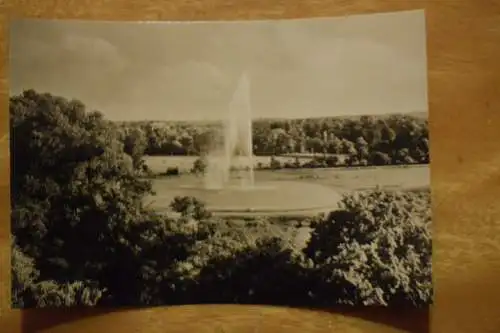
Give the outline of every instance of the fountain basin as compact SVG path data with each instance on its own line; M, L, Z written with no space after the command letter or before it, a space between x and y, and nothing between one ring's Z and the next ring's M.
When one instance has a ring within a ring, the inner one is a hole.
M204 188L202 184L174 184L168 180L156 180L153 186L156 194L148 200L150 207L158 211L167 211L169 203L177 196L193 196L204 202L209 210L215 215L234 216L257 216L261 215L296 216L308 216L336 209L338 204L342 197L342 193L323 185L297 181L269 181L260 183L250 187L241 187L236 183L231 183L222 189L212 188Z

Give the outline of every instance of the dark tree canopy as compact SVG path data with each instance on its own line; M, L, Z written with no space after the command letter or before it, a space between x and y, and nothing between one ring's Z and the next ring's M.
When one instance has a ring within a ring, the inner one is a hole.
M416 113L407 115L343 117L308 119L274 120L261 119L253 121L253 151L255 155L312 154L349 155L349 165L425 164L429 163L428 130L428 121L424 115ZM222 123L203 123L165 122L161 123L139 122L123 123L120 126L128 131L132 128L142 132L148 139L144 153L151 155L203 155L210 147L218 142ZM342 165L338 162L327 166L335 166Z
M20 250L26 255L35 259L41 280L50 280L57 276L55 283L66 283L90 280L98 282L105 266L115 260L113 246L120 244L128 226L140 220L143 196L150 191L150 182L139 179L131 157L126 153L117 131L98 112L87 112L82 103L32 91L27 91L20 95L12 97L10 105L12 181L12 230ZM46 284L46 290L55 290Z

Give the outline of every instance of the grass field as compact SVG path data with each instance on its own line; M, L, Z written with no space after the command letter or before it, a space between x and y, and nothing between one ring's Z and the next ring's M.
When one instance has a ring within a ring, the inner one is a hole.
M329 208L328 202L341 193L379 188L398 190L406 190L422 188L428 188L430 184L429 166L407 166L403 167L383 167L305 169L255 170L255 184L275 184L285 192L230 192L209 193L202 190L203 184L203 178L189 173L168 177L159 177L153 181L153 188L157 195L147 199L149 206L155 209L162 210L168 209L169 204L175 196L192 195L206 202L212 209L217 210L220 214L230 216L234 214L257 215L261 214L270 215L283 214L292 216L296 214L301 215ZM188 164L185 160L192 161L192 158L164 157L162 164L172 165L181 161ZM158 163L159 157L148 160Z
M394 167L335 168L321 169L292 169L270 170L256 170L255 175L255 183L278 182L304 182L329 187L337 192L342 193L353 191L372 189L378 186L385 189L406 190L417 188L428 188L430 184L430 173L429 166L414 166ZM267 218L271 218L268 222L268 228L257 227L250 227L242 216L227 214L220 215L230 220L233 227L243 228L248 235L254 237L260 236L264 233L277 235L294 243L297 248L302 248L310 237L311 228L307 225L297 226L297 222L304 218L290 213L281 215L288 218L281 222L272 218L276 214L265 214ZM181 194L184 185L202 184L202 179L192 174L181 174L180 176L166 177L161 177L154 182L153 186L158 196L151 199L157 203L151 205L160 210L166 209L173 196ZM182 170L188 171L197 157L148 157L147 162L154 172L162 172L168 167L178 167ZM225 201L229 206L237 204L235 196L234 200ZM251 220L259 217L244 213ZM263 157L263 161L268 162L269 157ZM299 196L294 200L303 200ZM293 202L290 202L290 207L294 206Z
M428 165L401 166L346 168L305 169L259 170L255 172L256 181L302 181L325 185L344 190L360 190L373 188L377 186L385 188L403 189L425 187L430 186L430 171ZM182 170L187 171L191 169L196 156L178 157L155 157L146 157L146 163L155 173L164 172L167 167L178 167ZM190 182L191 175L183 175L172 179L172 182ZM256 157L257 161L269 162L269 157ZM283 160L291 160L294 158L280 157Z

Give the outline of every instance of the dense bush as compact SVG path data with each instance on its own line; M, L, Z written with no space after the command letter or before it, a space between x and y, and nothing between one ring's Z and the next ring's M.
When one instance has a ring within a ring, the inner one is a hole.
M187 295L199 302L227 302L325 306L338 304L361 305L376 305L423 306L432 302L430 216L429 211L429 191L399 192L373 191L345 197L339 210L310 221L313 231L307 246L301 251L288 239L271 233L269 227L271 220L262 221L260 235L254 235L245 227L239 228L235 225L225 231L217 231L196 247L194 254L183 263L184 274L192 283Z
M33 259L41 281L51 281L63 285L83 281L106 288L101 282L107 268L122 259L117 250L121 245L131 225L141 220L143 196L151 191L151 184L139 177L139 170L135 168L133 158L125 152L117 130L98 113L86 111L82 103L32 91L26 91L21 95L12 97L10 101L11 147L11 226L20 252L28 258ZM57 299L54 284L45 284L39 293L51 293L50 299ZM63 289L69 294L84 288L77 285Z
M431 282L431 267L430 200L428 192L409 192L403 193L378 191L346 196L342 202L340 209L331 213L324 221L316 225L304 254L314 262L314 270L320 280L333 285L338 284L343 287L335 289L349 292L344 295L339 295L343 302L351 304L409 304L418 305L427 304L431 298L432 287ZM320 290L318 295L324 295L324 291Z
M167 167L166 171L161 175L170 176L178 176L180 175L180 171L178 167Z
M270 168L274 170L277 169L281 169L282 167L282 165L280 161L273 157L271 157L270 164Z
M196 220L200 220L205 219L211 217L210 212L206 209L205 204L196 198L187 196L178 196L171 202L170 206L174 211L180 213L184 217L191 217Z
M307 300L304 292L307 288L307 273L302 266L302 257L291 249L288 243L277 237L263 237L250 244L229 249L229 255L221 256L219 250L206 262L201 269L197 278L199 294L198 299L202 302L219 303L223 302L228 303L288 304L303 305Z
M14 308L35 307L41 308L46 307L71 306L95 306L101 298L104 290L94 283L87 283L80 281L60 284L53 280L39 281L39 271L34 267L35 261L22 253L14 240L12 248L12 304Z
M201 158L196 159L193 165L191 172L195 174L202 174L206 171L207 165L208 162L207 162L205 158L199 157Z

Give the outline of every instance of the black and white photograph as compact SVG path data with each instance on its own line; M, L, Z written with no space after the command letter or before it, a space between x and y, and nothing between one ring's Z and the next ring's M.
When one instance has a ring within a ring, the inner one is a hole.
M11 20L9 40L9 99L10 129L12 306L16 308L94 307L141 307L198 304L260 304L305 307L360 306L425 307L433 302L431 259L432 237L425 13L421 10L351 16L243 21L153 22L27 19Z

